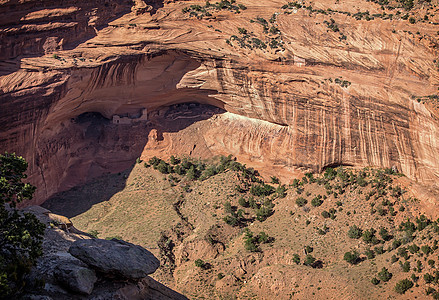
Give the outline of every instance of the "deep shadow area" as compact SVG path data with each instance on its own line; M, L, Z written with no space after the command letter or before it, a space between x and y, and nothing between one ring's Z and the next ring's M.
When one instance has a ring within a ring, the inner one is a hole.
M130 124L115 124L98 113L85 113L72 120L73 130L82 132L77 143L81 143L84 147L78 146L78 152L72 155L79 155L79 161L68 167L66 172L73 173L66 179L78 180L77 176L87 176L79 179L86 179L84 183L54 195L44 202L42 206L57 214L63 215L71 218L86 212L94 205L109 200L113 195L126 188L126 181L134 166L136 158L140 157L142 151L148 140L148 135L151 130L157 130L159 137L165 132L177 132L199 121L208 119L214 115L224 113L224 110L210 105L194 103L183 103L161 108L149 114L148 121ZM83 166L86 160L87 165ZM92 159L91 163L87 162Z
M159 282L148 276L141 281L146 284L145 285L144 289L148 292L144 294L152 295L150 299L168 299L183 300L188 299L187 297L173 290Z
M152 6L151 14L155 14L156 13L158 9L162 8L164 5L164 1L162 0L150 0L145 2L147 3L147 4Z
M45 202L41 206L50 210L54 213L66 216L66 217L71 218L76 216L90 209L92 206L101 202L109 200L113 195L125 188L126 179L132 169L132 165L131 167L122 172L114 174L109 174L103 175L83 185L75 187L67 191L59 193L50 198Z

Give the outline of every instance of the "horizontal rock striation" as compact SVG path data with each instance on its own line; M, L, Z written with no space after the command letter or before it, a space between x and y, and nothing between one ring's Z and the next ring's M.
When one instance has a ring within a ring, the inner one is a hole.
M118 16L130 12L132 3L126 0L110 1L103 0L95 1L67 1L57 2L49 0L35 1L4 0L0 4L0 13L2 17L0 24L0 60L5 60L21 56L38 55L68 48L72 48L81 42L96 35L96 31Z

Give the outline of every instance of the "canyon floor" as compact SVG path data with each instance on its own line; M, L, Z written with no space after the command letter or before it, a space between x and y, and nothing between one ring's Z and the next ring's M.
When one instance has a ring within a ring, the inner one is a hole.
M48 200L44 206L56 213L63 214L71 218L76 228L103 238L119 238L145 247L161 258L161 266L154 278L192 299L328 299L425 299L427 289L436 287L438 277L438 251L439 229L436 221L432 221L418 200L410 190L410 181L401 174L395 173L390 169L353 169L349 167L329 168L322 174L307 173L302 179L285 186L274 177L265 183L258 173L227 156L205 160L175 158L171 163L155 158L138 162L130 168L118 174L105 175L87 184L59 194ZM415 285L403 294L395 292L395 285L406 278ZM344 258L349 251L354 257L349 264ZM381 271L384 267L390 274L390 279ZM376 286L371 282L373 278L377 279Z

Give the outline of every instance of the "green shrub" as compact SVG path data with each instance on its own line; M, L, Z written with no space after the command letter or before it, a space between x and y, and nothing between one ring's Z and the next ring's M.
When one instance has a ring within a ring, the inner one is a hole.
M389 233L387 229L382 227L383 228L380 228L379 234L384 241L388 241L392 239L394 237L390 234Z
M278 178L274 176L271 176L271 183L275 184L279 184L280 182Z
M285 185L280 185L276 188L276 192L278 196L278 197L283 198L285 198L287 194L287 192L286 194L287 189Z
M302 197L298 197L296 200L296 204L300 207L302 207L307 204L307 200L306 199Z
M153 157L150 159L149 159L148 163L154 167L155 169L162 160L158 158L155 156Z
M258 221L262 222L266 220L267 218L273 214L273 205L264 206L266 205L262 206L258 209L256 211L256 217Z
M333 168L329 167L325 169L324 177L329 181L333 180L337 174L337 173Z
M251 252L255 252L260 251L259 244L262 243L268 243L272 241L273 239L268 236L265 232L261 232L257 235L256 236L247 228L246 227L244 238L244 245L246 250Z
M224 222L225 222L229 225L233 226L237 226L239 222L238 221L237 217L233 215L228 215L223 218Z
M400 245L401 247L402 242L400 241L402 240L396 239L392 242L392 248L395 249L397 249Z
M321 195L319 195L315 197L311 200L311 205L315 207L321 206L320 205L324 202L321 199Z
M413 254L418 253L418 251L421 249L415 244L410 245L408 246L408 250Z
M330 216L330 213L325 210L321 212L322 217L327 218L331 217Z
M254 209L258 209L259 206L258 205L257 201L252 197L250 197L249 200L249 206Z
M425 290L426 295L435 295L436 293L436 289L435 289L431 287L427 287L426 292Z
M293 262L297 263L295 264L300 264L300 258L298 254L293 254Z
M344 260L351 264L356 264L360 261L359 254L355 251L351 251L353 252L346 252L344 255Z
M424 274L424 279L427 284L432 283L435 279L435 277L428 273Z
M401 267L403 272L409 272L410 270L410 263L411 262L407 261L403 263L401 262L399 262L400 266Z
M329 226L328 228L325 224L323 227L324 228L318 228L318 233L321 235L326 235L326 234L329 230Z
M258 242L261 243L266 243L270 240L269 239L268 235L264 232L260 232L257 237L258 238Z
M163 174L168 174L172 172L170 172L171 170L167 167L169 166L166 162L162 160L157 166L156 169ZM172 170L172 167L171 168Z
M247 30L244 28L239 28L238 26L238 31L239 33L244 35L247 34Z
M403 294L408 290L414 286L414 284L411 280L407 279L402 279L404 280L400 280L397 284L396 282L395 288L394 288L397 293L402 294Z
M387 210L383 209L385 208L379 207L378 206L377 211L380 216L385 216L387 214Z
M308 254L307 254L304 261L304 265L308 266L312 266L316 260L312 255Z
M399 248L398 249L398 255L402 257L407 260L409 257L409 255L407 249L405 247L401 247Z
M431 253L432 251L430 246L428 245L424 245L422 246L421 247L421 251L425 254L427 255Z
M232 213L233 211L232 206L230 201L226 201L224 204L224 209L225 213Z
M176 174L181 175L185 175L186 171L185 170L182 166L178 165L176 165L175 167L174 165L174 170Z
M203 171L199 179L202 181L207 179L219 173L216 167L214 166L209 166Z
M194 180L198 178L199 176L199 172L194 165L191 165L187 172L186 173L187 178L190 180Z
M391 273L386 269L388 268L383 267L381 271L378 273L378 277L381 281L385 282L389 281L392 277L392 273Z
M406 221L408 222L403 222L399 225L399 229L400 231L404 231L409 234L413 234L416 230L417 229L415 224L412 222L408 220Z
M365 254L368 259L372 259L375 258L375 253L374 251L370 249L366 249Z
M202 260L200 259L196 259L198 260L194 260L196 261L194 262L196 267L203 268L204 268L205 264L206 263Z
M257 244L254 243L253 240L249 239L246 239L245 242L245 248L246 250L251 252L255 252L259 251L259 249L257 245Z
M378 285L380 282L375 276L373 279L372 277L371 283L374 285Z
M374 249L375 253L379 254L383 254L385 252L384 247L385 246L376 246Z
M363 232L362 237L364 242L371 244L378 244L379 242L375 235L376 231L376 230L372 228L369 230L367 230Z
M172 165L176 165L180 163L180 159L176 158L173 154L170 158L170 162Z
M95 238L98 238L99 232L96 230L92 230L88 232L88 234Z
M254 195L255 196L260 196L258 197L264 196L268 196L275 192L275 191L274 187L267 184L261 183L260 184L254 185L250 188L250 193Z
M416 269L417 272L421 272L423 268L422 263L420 260L417 260L417 264Z
M431 220L430 220L424 215L419 216L421 217L416 217L417 228L420 232L421 231L426 228L430 223L431 225Z
M115 236L111 236L104 238L107 240L123 240L123 238L121 236L117 235Z
M358 226L354 225L350 227L348 231L348 237L354 239L359 239L362 235L362 231Z

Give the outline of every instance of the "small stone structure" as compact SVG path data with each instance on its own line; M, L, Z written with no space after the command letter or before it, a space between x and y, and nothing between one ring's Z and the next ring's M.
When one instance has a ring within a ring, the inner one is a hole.
M117 115L113 115L112 120L113 124L120 124L129 125L138 122L143 121L147 121L147 109L145 108L141 110L140 116L138 115L135 116L131 115L121 115L123 116Z
M294 56L293 59L294 65L301 67L305 66L306 64L306 60L303 58L296 56Z

